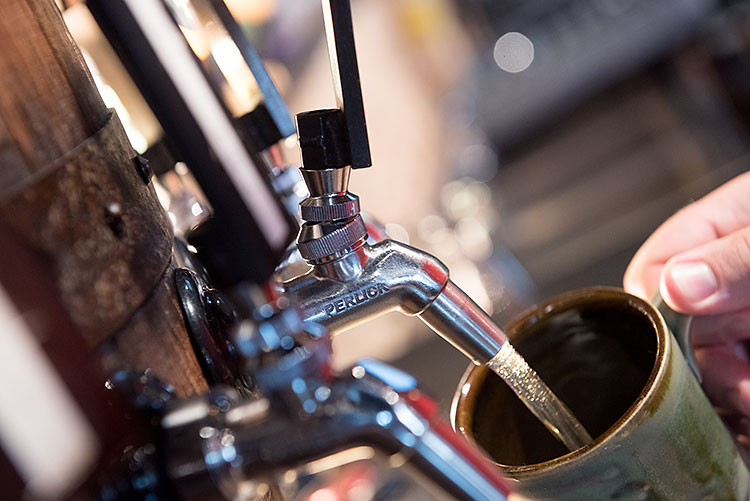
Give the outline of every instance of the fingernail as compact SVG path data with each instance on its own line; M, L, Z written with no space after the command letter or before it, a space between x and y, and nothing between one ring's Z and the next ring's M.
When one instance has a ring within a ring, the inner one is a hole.
M709 266L704 263L694 263L676 264L671 267L670 272L672 283L684 300L692 302L697 302L707 298L716 292L718 287L716 278Z

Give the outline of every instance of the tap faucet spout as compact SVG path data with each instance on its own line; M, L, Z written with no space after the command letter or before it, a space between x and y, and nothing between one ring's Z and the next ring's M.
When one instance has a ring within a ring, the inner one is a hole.
M313 265L309 272L284 284L285 291L304 313L305 319L323 325L333 335L394 310L412 316L417 316L436 332L477 364L484 364L494 356L507 340L504 334L485 312L449 279L449 273L445 265L432 255L396 241L386 240L373 245L365 244L355 251L335 260Z
M505 334L481 307L480 307L452 281L449 281L438 296L419 314L419 318L432 329L478 365L486 364L499 352L508 339Z

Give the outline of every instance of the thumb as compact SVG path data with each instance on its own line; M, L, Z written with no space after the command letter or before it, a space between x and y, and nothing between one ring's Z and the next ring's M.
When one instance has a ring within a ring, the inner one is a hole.
M750 306L750 226L739 230L678 255L669 260L662 271L660 279L660 291L666 302L677 311L693 314L717 314L731 312Z

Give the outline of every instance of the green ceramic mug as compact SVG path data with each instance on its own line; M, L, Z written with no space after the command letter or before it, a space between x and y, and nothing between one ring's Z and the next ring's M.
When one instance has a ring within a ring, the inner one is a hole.
M484 367L469 367L457 391L452 412L454 427L482 447L516 485L518 493L530 499L671 499L750 499L750 476L729 432L713 409L690 368L675 337L688 346L685 319L660 306L664 316L652 304L616 288L596 287L564 294L539 305L514 322L507 331L515 347L560 398L567 404L595 439L593 443L570 453L562 447L515 397L504 383Z

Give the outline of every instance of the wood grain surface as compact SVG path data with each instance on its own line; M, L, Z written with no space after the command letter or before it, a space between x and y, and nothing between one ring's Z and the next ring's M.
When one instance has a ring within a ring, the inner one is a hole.
M153 373L174 386L177 394L184 397L207 389L189 342L172 284L172 229L150 183L145 182L134 165L135 155L115 114L106 109L53 0L6 0L0 18L0 217L32 248L51 261L57 293L92 352L104 342L117 347L119 357L130 369L151 369Z

